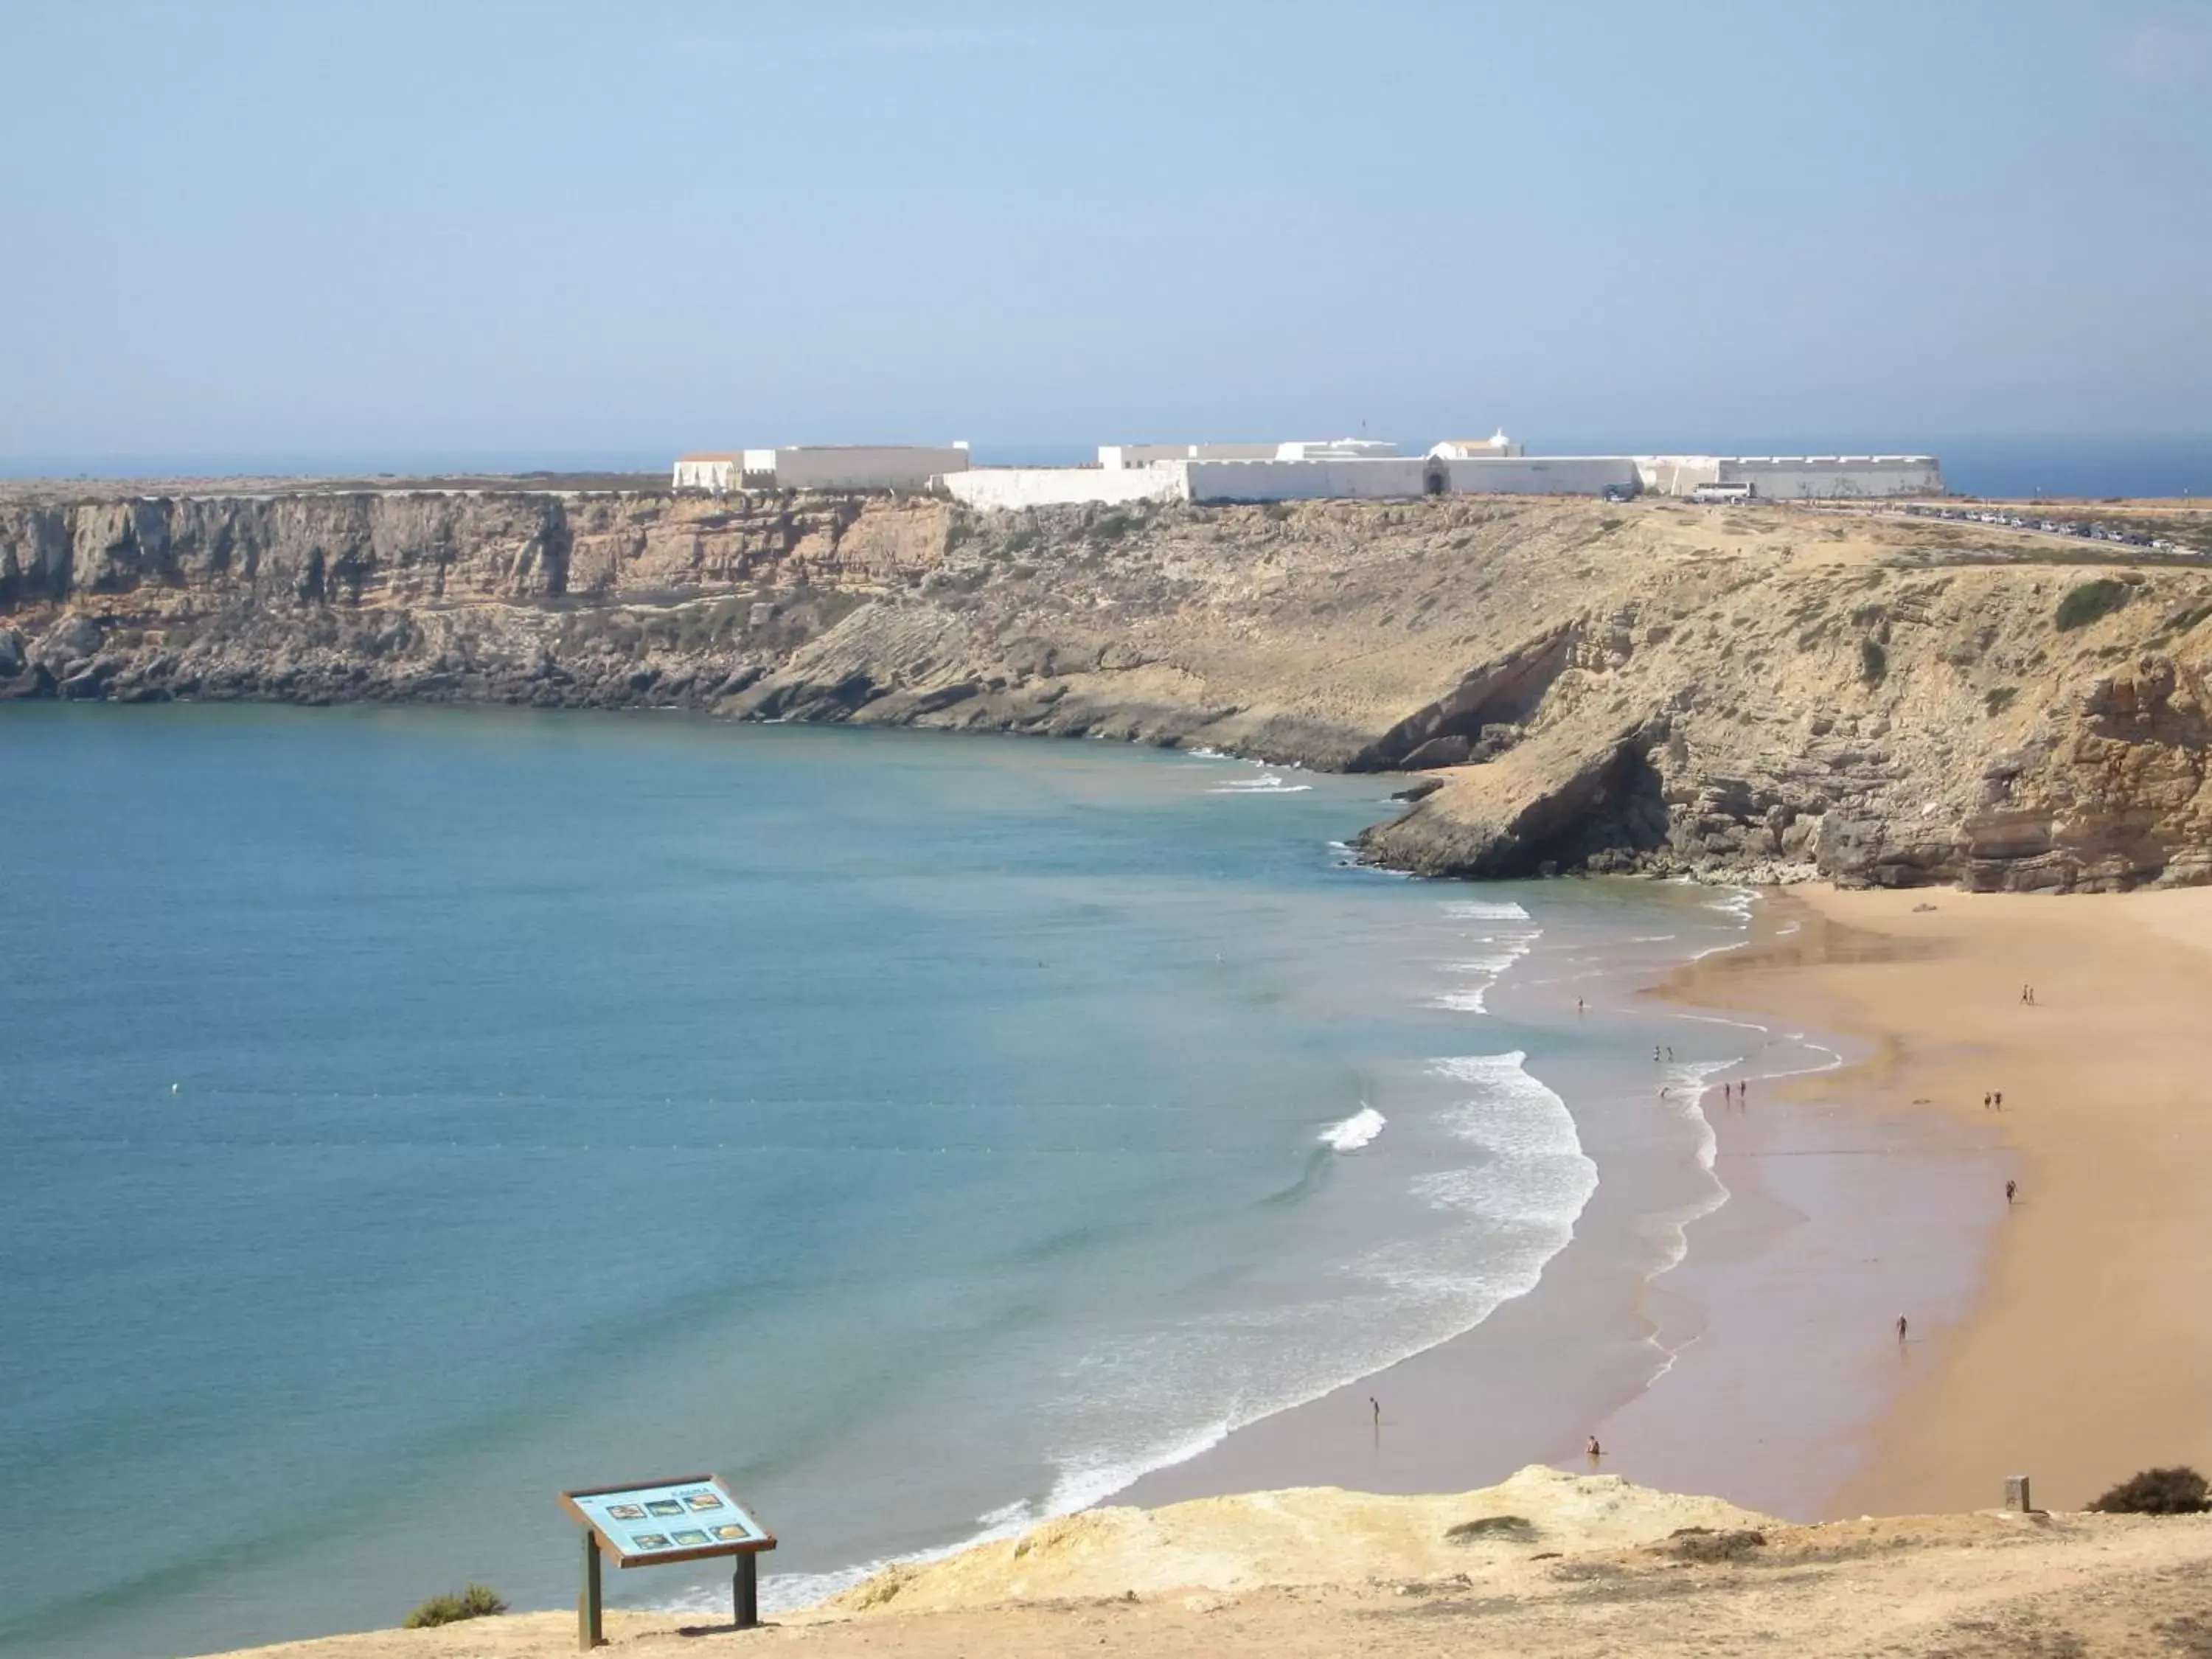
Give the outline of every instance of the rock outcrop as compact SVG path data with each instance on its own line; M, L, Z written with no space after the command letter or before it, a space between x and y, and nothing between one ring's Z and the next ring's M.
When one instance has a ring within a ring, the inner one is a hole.
M1436 876L1631 870L1747 880L1824 873L1846 883L2069 891L2212 880L2212 797L2206 793L2212 573L2185 556L2133 565L2101 549L2007 531L1796 508L1518 500L1052 510L977 517L941 501L773 495L719 501L614 492L370 490L72 500L13 488L0 505L0 696L151 701L181 698L483 700L544 707L684 707L732 715L1188 743L1329 769L1417 771L1436 786L1364 838L1369 858Z

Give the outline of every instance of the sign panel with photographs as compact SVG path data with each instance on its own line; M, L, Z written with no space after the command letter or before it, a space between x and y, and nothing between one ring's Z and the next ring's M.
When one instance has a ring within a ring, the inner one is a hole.
M775 1540L716 1476L699 1475L642 1485L564 1492L562 1503L592 1531L621 1566L649 1565L718 1555L746 1553L775 1548Z

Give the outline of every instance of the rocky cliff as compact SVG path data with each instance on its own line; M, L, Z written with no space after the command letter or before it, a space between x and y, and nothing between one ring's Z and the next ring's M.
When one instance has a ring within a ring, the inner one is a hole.
M2032 890L2106 889L2212 879L2212 797L2205 790L2212 572L2185 555L2150 565L2032 532L1790 508L1495 500L1079 510L974 517L944 503L798 496L714 502L637 494L393 490L71 500L18 490L0 503L0 697L475 700L544 706L682 706L742 717L906 724L1198 744L1332 769L1423 771L1434 788L1365 841L1376 860L1439 876L1607 869Z

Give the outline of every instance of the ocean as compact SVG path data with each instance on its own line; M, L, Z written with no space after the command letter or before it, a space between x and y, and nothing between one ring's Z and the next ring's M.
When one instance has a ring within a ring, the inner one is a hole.
M1722 1200L1699 1089L1751 1040L1637 997L1668 965L1745 938L1748 896L1650 882L1429 884L1355 866L1346 839L1393 811L1386 782L1097 743L718 724L690 717L443 708L45 706L0 710L0 771L16 802L0 974L0 1269L9 1310L0 1358L0 1552L15 1587L0 1612L0 1653L137 1659L394 1624L422 1598L477 1578L525 1608L573 1598L575 1547L561 1490L712 1470L726 1477L783 1541L763 1565L769 1607L808 1600L866 1570L1096 1502L1249 1425L1478 1326L1603 1212L1622 1271L1656 1273L1680 1255L1683 1226ZM610 1576L617 1604L726 1607L727 1571L712 1563ZM1766 1036L1778 1069L1821 1064L1826 1051Z

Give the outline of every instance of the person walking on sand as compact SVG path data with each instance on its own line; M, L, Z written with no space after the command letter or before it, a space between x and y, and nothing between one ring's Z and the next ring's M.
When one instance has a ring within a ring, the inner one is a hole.
M2017 1182L2014 1179L2008 1179L2004 1189L2006 1200L2008 1206L2012 1206L2015 1200L2017 1189Z
M2002 1090L1994 1092L1993 1097L1995 1110L2002 1111L2003 1097Z
M1985 1111L1990 1109L1991 1106L1992 1097L1990 1091L1985 1091L1984 1100L1984 1108Z
M1374 1396L1370 1395L1370 1400L1373 1425L1379 1429L1380 1419L1380 1412L1379 1401Z
M1897 1340L1901 1346L1907 1340L1908 1321L1905 1316L1900 1314L1896 1320Z

